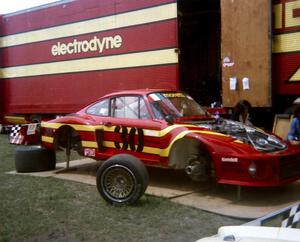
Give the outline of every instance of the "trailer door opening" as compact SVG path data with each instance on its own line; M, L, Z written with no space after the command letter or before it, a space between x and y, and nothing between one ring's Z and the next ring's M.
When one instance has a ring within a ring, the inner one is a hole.
M220 0L198 1L200 0L178 0L178 12L179 54L179 60L180 84L180 88L190 94L202 105L208 105L213 102L217 101L221 101L221 88L220 65L220 40L221 36L220 31Z

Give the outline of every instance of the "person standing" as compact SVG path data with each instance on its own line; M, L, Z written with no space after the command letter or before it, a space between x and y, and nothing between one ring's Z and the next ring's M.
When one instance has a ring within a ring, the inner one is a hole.
M287 140L293 145L300 145L300 105L298 105L295 109L293 115L294 113L294 117L291 123L289 133L288 131Z

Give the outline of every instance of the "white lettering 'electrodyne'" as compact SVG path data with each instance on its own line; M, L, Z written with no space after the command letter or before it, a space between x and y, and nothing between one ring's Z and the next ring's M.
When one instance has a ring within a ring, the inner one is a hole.
M101 53L105 50L117 48L120 48L122 45L122 37L119 35L114 35L116 36L111 36L107 37L99 38L96 36L89 40L79 41L76 39L73 40L73 42L65 43L57 42L57 44L53 45L51 48L51 55L56 56L70 54L75 54L83 52L93 52L97 51Z

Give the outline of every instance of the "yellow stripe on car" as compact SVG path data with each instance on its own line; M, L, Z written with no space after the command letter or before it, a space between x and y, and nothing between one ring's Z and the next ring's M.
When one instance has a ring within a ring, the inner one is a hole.
M193 133L200 134L204 134L217 136L228 137L227 135L220 133L212 131L201 130L187 129L189 130L184 130L179 133L165 149L150 147L145 146L142 151L145 153L159 155L162 157L168 157L171 149L174 143L178 140L189 134ZM93 132L97 129L102 129L107 132L114 132L115 126L107 127L100 125L95 126L83 125L67 124L59 123L42 123L42 127L57 129L64 125L70 126L71 127L78 131L89 131ZM177 128L183 128L192 127L196 128L198 126L190 125L172 125L160 131L154 130L150 130L144 129L144 135L152 137L160 137L164 136L169 133L173 130ZM98 148L97 142L93 141L85 141L81 141L83 147L94 148ZM114 141L103 141L103 146L109 148L116 148ZM42 136L42 141L44 142L53 143L53 137ZM239 143L244 143L238 140L233 141ZM119 142L120 146L124 144ZM132 129L128 127L129 130Z
M91 141L81 141L81 143L83 147L94 148L98 148L97 142Z
M42 141L45 142L49 143L53 143L54 139L53 137L43 136L42 137Z

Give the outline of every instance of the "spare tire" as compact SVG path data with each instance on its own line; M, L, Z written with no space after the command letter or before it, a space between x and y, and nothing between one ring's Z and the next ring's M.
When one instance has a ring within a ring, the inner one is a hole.
M54 151L46 149L40 146L18 146L15 151L15 163L16 171L19 172L35 172L51 170L55 169L56 163L56 156Z

